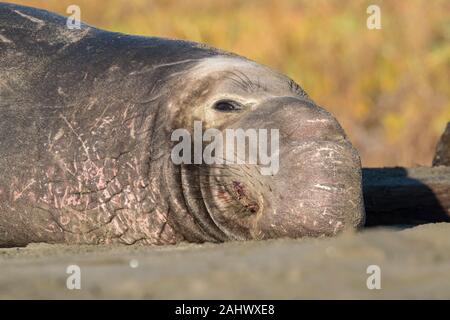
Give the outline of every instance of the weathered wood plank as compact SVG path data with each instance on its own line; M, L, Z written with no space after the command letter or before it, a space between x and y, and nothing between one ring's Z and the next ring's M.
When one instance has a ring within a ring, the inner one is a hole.
M436 152L433 161L433 166L440 166L438 165L446 166L450 166L450 122L448 122L445 130L436 147Z
M442 166L437 167L398 168L363 168L363 183L364 197L367 216L366 226L402 224L418 224L432 222L440 222L445 221L450 222L450 167Z

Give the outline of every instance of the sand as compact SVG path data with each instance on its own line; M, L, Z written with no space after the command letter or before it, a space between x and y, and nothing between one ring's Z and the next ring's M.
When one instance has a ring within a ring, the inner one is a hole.
M77 246L33 244L23 248L0 249L0 298L51 299L121 298L172 299L266 299L330 298L345 299L450 298L450 223L424 225L404 230L392 229L368 229L358 233L344 234L335 238L235 242L222 244L183 245L158 247L132 246ZM79 265L81 272L81 289L69 290L66 285L68 265ZM379 265L381 273L381 289L369 290L366 283L369 276L366 271L369 265Z

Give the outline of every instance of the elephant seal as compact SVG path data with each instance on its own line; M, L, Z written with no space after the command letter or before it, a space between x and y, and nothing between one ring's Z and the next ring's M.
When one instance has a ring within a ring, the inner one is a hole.
M132 36L104 31L82 24L80 29L69 30L66 26L66 18L42 10L11 4L0 4L0 246L19 246L35 242L85 244L115 243L172 244L182 241L196 242L332 235L346 228L356 228L363 223L364 215L361 186L361 168L359 156L332 115L316 105L293 80L268 68L239 56L192 42L151 37ZM276 129L279 135L279 169L276 174L262 175L260 164L174 164L171 154L176 142L171 139L173 132L181 127L192 133L195 120L202 120L203 129L216 128L220 133L227 128Z

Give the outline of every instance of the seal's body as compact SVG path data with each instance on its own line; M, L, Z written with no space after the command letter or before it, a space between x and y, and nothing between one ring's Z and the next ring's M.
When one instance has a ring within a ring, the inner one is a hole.
M126 243L169 244L184 241L194 242L332 235L346 227L358 227L364 215L361 197L361 178L359 157L332 116L314 104L292 80L265 67L238 56L191 42L124 35L100 30L84 25L80 29L68 30L65 18L42 10L9 4L0 4L0 246L17 246L33 242L64 243ZM280 133L280 171L274 176L261 176L258 165L176 165L171 160L171 133L178 128L191 129L194 120L201 120L208 128L277 128Z

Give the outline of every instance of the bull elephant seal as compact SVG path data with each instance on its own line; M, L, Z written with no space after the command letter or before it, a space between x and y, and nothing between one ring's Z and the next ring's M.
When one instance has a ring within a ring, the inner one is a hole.
M327 112L314 104L297 84L285 76L242 57L192 42L126 35L99 30L83 24L80 29L68 30L65 18L45 11L11 4L0 4L0 246L17 246L35 242L85 244L116 243L174 244L183 241L196 242L332 235L346 228L359 227L364 218L359 157L335 119ZM272 175L261 175L259 164L212 165L202 164L175 164L170 154L177 142L172 140L172 133L181 127L192 132L195 120L202 120L203 130L214 128L220 131L230 128L278 129L279 135L279 171Z

